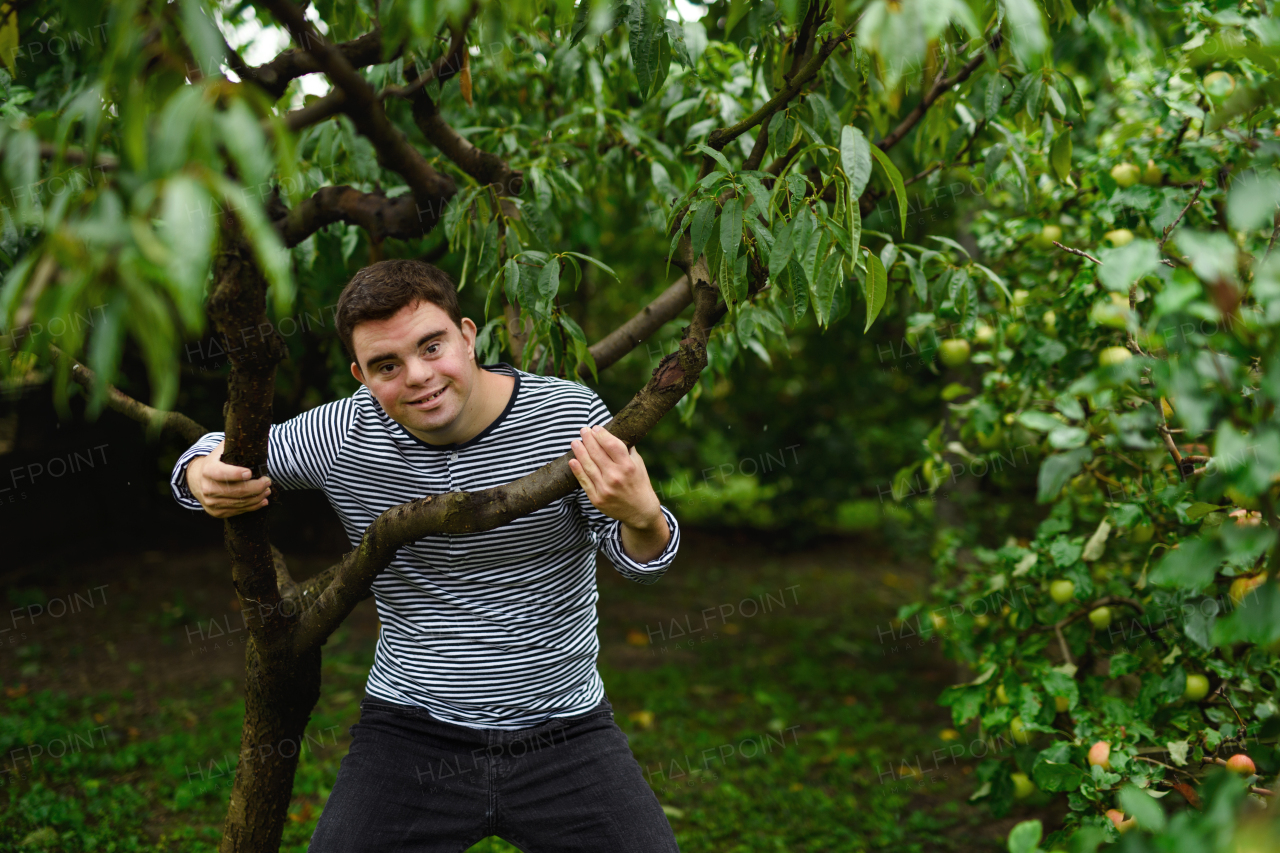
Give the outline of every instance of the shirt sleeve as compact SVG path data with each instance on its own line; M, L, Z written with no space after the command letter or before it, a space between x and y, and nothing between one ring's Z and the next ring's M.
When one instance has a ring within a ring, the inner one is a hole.
M670 533L670 538L663 552L652 560L644 563L634 560L625 552L621 539L622 522L605 515L592 504L585 491L579 486L574 495L579 507L586 519L592 539L619 573L630 580L645 584L656 583L665 573L675 558L680 543L680 529L675 517L666 507L660 505L660 509L667 522ZM589 412L587 426L605 425L613 418L602 400L595 394Z
M273 485L283 489L322 489L354 420L354 399L345 399L316 407L281 424L269 426L267 472ZM208 455L225 437L225 432L210 432L203 436L179 457L171 475L171 491L179 505L192 510L204 509L190 492L186 478L187 468L194 457Z

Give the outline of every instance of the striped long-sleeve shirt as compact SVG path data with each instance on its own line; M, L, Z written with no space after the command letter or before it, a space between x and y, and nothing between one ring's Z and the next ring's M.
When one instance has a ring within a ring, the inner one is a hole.
M656 583L675 558L681 534L674 515L662 506L671 534L664 552L646 564L631 559L621 546L621 523L602 514L580 488L543 508L493 530L467 534L427 536L401 548L372 584L381 626L366 692L385 701L421 707L439 720L477 728L517 729L588 711L599 703L605 690L597 669L595 554L600 547L620 574L639 583ZM566 453L581 427L607 423L612 415L592 389L565 380L528 373L504 363L483 368L516 377L511 400L495 421L471 440L453 445L428 445L391 419L365 387L344 399L315 408L270 429L267 471L275 489L323 489L354 546L377 516L388 508L431 494L480 490L514 481ZM186 467L195 456L208 454L225 436L210 432L180 456L170 477L173 495L185 508L202 509L186 485Z

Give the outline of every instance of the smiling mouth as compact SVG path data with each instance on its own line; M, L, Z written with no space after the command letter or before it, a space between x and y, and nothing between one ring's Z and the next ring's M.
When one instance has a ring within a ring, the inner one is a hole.
M409 401L409 405L418 406L429 404L441 396L447 388L442 388L442 389L429 396L415 400Z

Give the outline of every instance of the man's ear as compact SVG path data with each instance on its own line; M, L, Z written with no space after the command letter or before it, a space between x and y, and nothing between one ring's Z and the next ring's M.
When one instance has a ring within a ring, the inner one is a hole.
M478 333L477 325L469 318L463 316L460 326L462 334L472 360L476 360L475 349L475 343Z
M351 372L354 378L363 385L366 384L362 373L357 363L353 361L350 366Z

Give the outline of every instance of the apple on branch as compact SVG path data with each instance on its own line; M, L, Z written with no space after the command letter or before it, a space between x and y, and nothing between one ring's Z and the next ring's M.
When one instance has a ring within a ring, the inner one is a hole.
M1092 766L1100 766L1104 770L1111 771L1111 765L1109 759L1111 748L1109 742L1103 741L1098 741L1091 746L1088 753L1088 763Z

